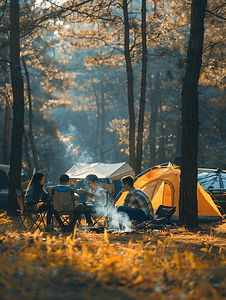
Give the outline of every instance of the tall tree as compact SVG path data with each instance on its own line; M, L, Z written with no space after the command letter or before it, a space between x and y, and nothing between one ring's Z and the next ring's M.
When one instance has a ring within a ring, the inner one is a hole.
M99 136L100 120L100 109L98 93L97 93L94 82L92 82L92 86L95 99L97 110L97 119L96 130L96 134L94 150L96 157L97 162L99 159L98 146Z
M33 114L32 105L31 90L29 74L24 56L21 57L24 68L26 77L27 85L27 91L29 107L29 137L31 145L31 147L33 155L34 165L37 172L39 169L38 158L35 144L33 136Z
M29 176L31 179L33 171L32 164L30 159L29 150L28 143L29 145L27 133L26 130L26 129L24 126L24 134L25 148L25 152L27 160L28 168L29 172Z
M13 123L11 143L10 165L9 184L9 188L8 205L7 212L10 214L15 212L17 206L16 197L16 189L21 187L21 176L22 154L22 143L24 128L24 92L23 81L20 64L20 40L19 7L19 0L11 0L10 3L10 56L11 78L13 93Z
M3 152L3 157L5 165L10 163L10 153L9 149L10 135L10 124L11 108L12 102L11 104L9 91L8 89L10 85L7 63L8 62L4 61L3 62L1 65L3 71L3 75L5 79L4 83L3 81L4 90L2 93L5 99L5 120L4 133ZM3 56L3 57L5 61L5 56Z
M151 167L155 165L156 161L156 152L155 154L156 148L156 135L157 131L158 111L158 107L159 87L159 73L157 73L155 77L155 88L154 93L151 93L149 90L149 98L151 109L150 115L149 130L148 143L150 146L149 158L148 163L149 163ZM150 79L149 87L151 88L151 81Z
M104 90L104 86L102 81L101 83L101 143L100 158L100 162L104 162L105 160L104 145L105 147L105 105Z
M130 35L128 13L128 4L127 0L123 0L123 6L124 28L124 52L126 65L127 77L127 95L128 99L129 121L129 163L132 168L135 169L135 122L134 101L134 90L133 81L134 83L132 64L131 60L130 47Z
M5 112L5 121L4 136L3 153L4 162L5 164L9 164L10 163L9 150L10 131L10 112L11 110L9 102L7 98L6 97Z
M138 174L141 172L142 157L143 149L143 142L144 120L145 107L146 97L146 87L147 65L147 53L146 32L146 0L142 0L142 10L141 8L142 16L142 21L141 25L142 31L142 64L141 87L140 102L139 113L138 130L137 143L136 160L135 173Z
M197 166L198 144L198 128L199 124L198 115L198 84L202 59L203 42L204 32L204 22L207 0L193 0L191 6L191 24L189 41L187 53L186 72L183 80L182 95L182 127L181 150L181 170L180 189L179 212L179 225L184 225L190 228L194 228L198 227L197 196Z

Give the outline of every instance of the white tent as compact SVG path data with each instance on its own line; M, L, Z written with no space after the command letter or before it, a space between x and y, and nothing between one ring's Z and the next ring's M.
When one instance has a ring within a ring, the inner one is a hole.
M77 163L72 166L66 173L70 178L74 179L81 180L85 179L87 175L91 174L95 174L98 178L108 178L114 180L121 179L123 176L130 175L134 176L135 174L134 170L130 167L130 165L125 162L120 163L110 164L106 163L93 163L89 164L83 163Z

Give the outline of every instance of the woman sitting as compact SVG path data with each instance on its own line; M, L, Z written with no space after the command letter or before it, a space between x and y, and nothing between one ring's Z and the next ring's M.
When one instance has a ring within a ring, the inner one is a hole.
M58 213L53 209L53 205L49 202L50 195L46 192L45 193L44 186L45 182L44 173L38 172L36 172L32 177L30 181L26 190L24 203L25 205L25 209L34 210L32 211L42 212L47 211L47 226L46 231L50 231L51 229L51 224L52 216L53 214L60 225L61 228L64 229L64 225ZM39 202L43 202L43 204L39 205Z

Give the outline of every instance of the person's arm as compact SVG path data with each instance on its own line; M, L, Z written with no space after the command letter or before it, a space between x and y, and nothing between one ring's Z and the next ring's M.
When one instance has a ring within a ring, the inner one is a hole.
M36 203L38 203L38 199L35 199L38 197L36 197L34 189L30 188L29 188L25 195L24 200L25 200L24 203L38 204Z
M28 205L29 209L35 211L39 209L38 203L39 201L37 194L33 188L29 188L25 195L25 199L24 203Z
M43 189L41 200L44 202L48 202L50 200L49 197L50 199L50 194L48 193L44 190Z
M97 198L94 196L97 196L93 193L89 192L84 189L80 188L81 189L77 189L77 192L80 194L84 194L89 197L92 198Z
M134 203L134 198L133 200L132 194L127 194L127 195L124 201L123 206L132 207Z
M76 193L74 193L74 203L76 204L79 198L79 195Z

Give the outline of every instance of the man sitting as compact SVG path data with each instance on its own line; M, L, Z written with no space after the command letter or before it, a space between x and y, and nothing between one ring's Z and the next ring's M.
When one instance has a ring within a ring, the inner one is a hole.
M69 186L70 182L70 177L66 174L61 174L59 178L59 183L56 187L50 188L49 193L52 194L53 203L54 209L55 210L60 213L67 212L73 212L70 216L70 221L68 227L68 231L73 230L74 226L76 222L80 217L81 214L84 209L84 205L80 203L80 204L75 205L79 197L78 193L74 193L73 189Z
M133 187L134 180L132 176L126 176L121 179L123 190L128 192L124 201L123 205L117 207L117 211L120 212L126 213L129 217L130 219L136 221L140 223L147 220L153 219L154 215L154 211L152 205L152 204L147 194L143 191L139 189Z
M84 194L89 197L88 198L87 202L85 204L86 209L83 212L86 218L89 227L93 227L93 223L91 218L91 214L94 213L98 213L98 212L104 216L105 210L104 206L106 205L107 199L106 191L102 188L99 186L98 182L99 180L97 176L93 174L91 174L86 177L87 184L91 191L89 192L84 189L81 188L76 191L80 194Z

